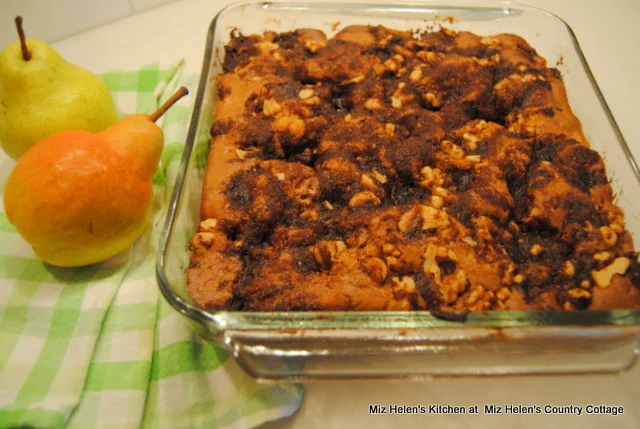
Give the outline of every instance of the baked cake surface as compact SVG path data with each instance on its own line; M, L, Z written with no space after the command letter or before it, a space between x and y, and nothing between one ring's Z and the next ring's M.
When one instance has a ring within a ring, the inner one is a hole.
M382 27L350 26L329 39L322 32L310 29L250 36L235 35L225 49L224 73L217 77L218 98L209 159L203 187L200 228L192 241L193 251L187 275L189 293L197 305L212 310L402 310L589 309L640 308L640 266L620 208L616 206L601 157L590 146L569 106L559 71L550 67L522 37L506 34L487 37L447 30L417 35Z

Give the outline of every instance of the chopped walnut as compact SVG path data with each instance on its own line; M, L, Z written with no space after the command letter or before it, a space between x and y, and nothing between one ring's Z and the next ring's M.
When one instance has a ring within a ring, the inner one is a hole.
M508 262L503 265L503 273L500 279L501 283L504 284L510 285L513 281L513 273L515 272L516 266L512 262Z
M441 102L438 99L435 94L434 94L430 92L425 94L425 101L427 101L431 106L436 108L442 106Z
M326 45L326 42L317 40L309 40L305 42L305 49L311 53L315 53Z
M382 64L381 63L377 63L373 65L373 69L376 76L379 76L383 74L387 71L386 67Z
M544 248L539 244L534 244L530 249L530 251L529 251L531 255L536 256L540 255L544 250Z
M591 300L591 294L588 290L578 288L574 288L567 291L567 295L569 296L570 300L565 301L562 307L566 310L576 310L577 308L575 302L581 300Z
M203 246L210 246L214 240L215 236L213 233L209 232L198 232L195 236L195 238L194 243L196 247Z
M315 95L314 89L306 88L299 91L298 96L301 99L307 99Z
M603 252L599 252L593 255L593 259L599 262L603 262L609 260L613 256L610 252L606 251L601 251Z
M384 175L378 172L374 169L372 172L373 177L380 183L383 184L387 183L387 176Z
M379 284L383 284L387 277L388 269L385 263L379 258L371 258L364 262L363 265L366 271L373 281Z
M399 54L394 54L391 59L397 63L401 65L402 64L404 64L405 60L403 56Z
M439 288L445 302L450 303L454 302L462 292L466 289L467 283L467 274L463 269L458 268L451 274L443 277L436 258L443 258L439 254L448 255L447 249L443 248L445 252L440 251L441 246L437 246L429 243L423 255L424 261L423 266L423 270L425 274L431 277Z
M476 228L476 235L481 238L487 242L493 242L493 237L491 233L496 230L496 227L492 220L486 216L480 216L472 220Z
M402 253L398 250L396 246L390 243L384 243L382 246L382 251L385 256L392 256L396 257L401 256Z
M437 209L433 207L421 205L422 227L423 231L424 230L436 229L448 226L450 223L448 214L445 212Z
M307 210L303 210L300 214L300 219L311 220L316 220L319 218L319 214L317 210L309 209L305 209Z
M365 75L358 75L351 78L342 82L339 84L343 86L347 85L361 82L365 79ZM384 73L384 68L380 64L376 64L377 66L381 66L382 68L382 73Z
M604 268L600 270L592 270L591 274L594 280L599 287L604 288L610 286L613 276L617 274L622 275L626 272L630 264L629 258L624 257L617 257L611 264Z
M457 35L456 31L453 30L448 28L443 28L442 30L448 37L452 37L452 38L457 36Z
M423 176L423 182L425 182L429 184L433 182L435 178L435 174L433 169L428 166L424 166L421 171L421 175Z
M423 77L422 70L420 67L415 67L412 71L409 77L409 79L410 81L415 83L419 81Z
M442 279L439 285L439 289L446 303L452 303L456 301L459 296L463 293L467 286L468 281L466 273L463 269L457 269L454 273Z
M429 166L424 166L421 170L422 181L418 184L424 188L428 188L432 186L442 186L444 183L444 179L442 176L442 171L438 168L433 168Z
M263 114L268 117L272 117L281 112L282 108L278 102L272 99L266 99L263 103Z
M278 132L283 132L287 131L291 133L294 137L299 138L303 137L306 131L306 125L303 119L301 119L298 115L292 114L293 115L280 116L272 123L272 127L273 131Z
M431 62L435 60L437 55L433 52L429 51L420 51L416 53L416 56L423 61L427 62Z
M399 98L391 96L391 103L392 107L396 109L400 109L403 107L403 103L402 102Z
M366 229L360 227L352 236L347 239L347 244L351 247L355 248L359 248L365 245L369 240L369 235Z
M575 268L572 262L568 260L564 262L563 267L563 271L565 275L571 278L575 275Z
M455 144L448 140L445 140L441 142L442 151L447 154L457 159L462 159L465 155L464 150L459 146Z
M462 241L472 247L476 247L478 244L473 238L469 236L466 236L462 238Z
M326 269L330 268L331 264L336 260L341 253L347 249L346 244L340 240L325 240L323 241L319 241L316 245L311 247L311 252L313 255L316 262Z
M396 128L395 124L391 123L386 123L385 126L385 130L388 135L393 136L395 132L395 128Z
M413 208L401 215L398 224L398 228L400 232L406 232L410 230L417 225L420 219L420 211L419 207L415 206Z
M394 271L401 271L404 266L401 261L397 258L393 256L386 256L385 259L386 264L388 268Z
M466 303L468 306L472 306L482 299L485 295L485 288L482 286L478 285L471 290L466 299Z
M294 189L294 194L298 202L303 205L307 205L311 204L314 199L319 195L320 190L320 186L317 177L308 177L299 183Z
M394 295L397 300L402 300L403 308L408 309L412 308L411 302L413 302L420 308L426 308L426 303L416 287L415 280L409 276L404 276L401 278L395 277L391 278Z
M365 101L364 106L367 110L376 110L384 108L380 100L376 98L370 98Z
M363 191L357 193L350 198L349 203L349 207L357 207L367 205L380 205L381 201L376 195L369 191Z
M365 173L361 174L360 184L363 186L367 188L373 188L377 187L377 184L376 184L371 176Z
M394 286L399 287L401 287L410 291L414 290L416 287L415 282L413 278L409 276L405 276L401 279L397 277L393 277L392 280L394 284Z
M398 69L398 64L394 61L391 59L387 59L383 64L387 70L391 71L392 72L396 72Z
M567 294L571 297L575 299L585 298L590 299L591 297L591 293L587 290L579 288L573 288L568 291Z
M435 194L446 199L450 199L452 196L450 192L446 189L439 186L438 186L433 190Z
M430 198L430 205L435 208L437 209L441 209L443 207L444 203L444 201L442 197L438 195L432 195Z
M438 247L428 243L423 258L424 259L423 268L424 273L433 277L438 285L440 281L441 271L438 265L436 260Z
M200 222L199 229L202 231L209 231L215 229L218 223L216 218L210 218Z
M616 231L611 228L612 227L607 226L603 226L599 228L599 231L606 245L610 247L615 245L618 239Z
M623 226L620 224L616 223L612 223L610 226L612 230L616 232L618 234L622 234L624 230Z
M410 58L414 56L413 52L400 45L394 45L393 47L393 51L398 54L405 58Z
M477 143L479 140L479 138L473 134L469 133L463 133L463 138L465 142L465 144L469 150L476 150L477 148Z
M496 298L500 301L506 301L510 298L511 294L511 290L510 289L506 287L501 287L496 294Z
M241 248L245 246L246 246L246 242L243 240L237 240L233 242L232 246L235 248Z
M518 284L522 283L525 279L525 276L521 274L518 274L513 277L513 282L517 284Z

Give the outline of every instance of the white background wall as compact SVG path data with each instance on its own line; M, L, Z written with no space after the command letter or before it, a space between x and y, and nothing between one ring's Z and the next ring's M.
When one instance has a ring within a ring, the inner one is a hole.
M0 50L18 39L13 19L18 15L23 16L25 33L27 37L40 39L50 43L100 25L118 20L132 14L152 8L160 5L179 0L0 0Z

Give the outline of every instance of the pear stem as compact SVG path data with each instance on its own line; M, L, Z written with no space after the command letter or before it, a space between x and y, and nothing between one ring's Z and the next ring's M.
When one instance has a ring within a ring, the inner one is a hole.
M22 56L24 61L28 61L31 59L31 55L26 44L26 40L22 24L23 19L20 15L15 18L15 22L20 41L22 52Z
M180 99L188 94L189 92L187 88L183 86L181 86L160 108L150 115L151 121L155 122L174 104Z

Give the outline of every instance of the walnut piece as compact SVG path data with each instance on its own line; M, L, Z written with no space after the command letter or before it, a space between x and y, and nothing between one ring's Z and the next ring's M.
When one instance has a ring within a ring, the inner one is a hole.
M424 230L437 229L448 226L450 223L448 214L445 212L436 208L428 206L420 205L421 211L422 221L423 219L422 228Z
M363 264L365 270L371 278L374 281L379 284L383 284L387 277L388 273L388 269L386 264L379 258L375 257L367 260Z
M307 99L311 97L315 94L313 89L307 88L306 88L299 91L298 96L301 99Z
M200 223L199 228L202 231L213 230L217 225L218 224L217 219L213 218L210 218L205 220Z
M310 249L317 263L326 269L331 267L331 263L335 261L338 257L347 247L343 241L339 240L323 240L325 241L320 241Z
M613 276L617 274L622 275L626 272L630 264L629 258L624 257L617 257L611 264L604 268L600 270L592 270L591 274L594 280L599 287L604 288L610 286Z
M367 205L380 205L381 201L376 195L369 191L363 191L357 193L350 198L349 203L349 207L357 207Z
M263 103L263 114L268 117L272 117L276 115L278 113L282 111L282 108L278 102L272 99L266 99Z
M603 226L599 228L599 231L606 245L610 247L616 244L617 240L618 239L617 234L611 227L607 226Z

